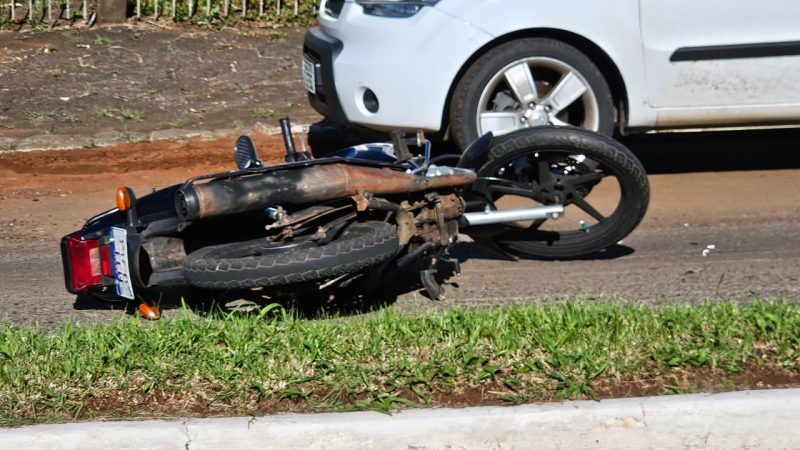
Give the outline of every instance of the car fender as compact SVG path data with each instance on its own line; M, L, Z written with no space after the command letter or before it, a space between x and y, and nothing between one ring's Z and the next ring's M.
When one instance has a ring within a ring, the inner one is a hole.
M486 1L464 0L442 0L435 8L464 21L493 37L489 43L475 52L468 64L483 52L500 42L506 41L516 36L546 36L554 32L568 33L590 41L606 54L616 66L623 80L628 101L628 127L644 127L656 124L656 112L646 104L646 87L641 39L638 0L611 0L600 2L593 0L565 0L561 2L545 2L541 0L500 0Z

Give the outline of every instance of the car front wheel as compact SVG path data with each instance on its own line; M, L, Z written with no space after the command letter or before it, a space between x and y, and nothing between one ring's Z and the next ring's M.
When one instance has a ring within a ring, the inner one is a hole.
M454 90L450 112L451 134L459 147L464 148L479 136L490 131L497 136L522 128L547 125L580 127L607 135L614 131L614 104L608 84L597 67L585 54L563 42L545 38L525 38L507 42L493 48L478 58L467 70Z

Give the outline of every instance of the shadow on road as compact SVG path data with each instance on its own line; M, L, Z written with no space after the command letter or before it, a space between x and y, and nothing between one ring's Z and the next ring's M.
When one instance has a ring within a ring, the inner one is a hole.
M683 173L715 171L791 169L800 168L800 129L773 129L769 130L644 134L615 137L632 150L642 162L649 174ZM328 120L324 120L314 124L309 131L309 142L317 157L323 156L335 150L348 146L371 141L389 141L388 135L340 125ZM452 141L435 143L434 154L459 153Z
M800 168L800 129L781 129L773 130L683 133L635 135L617 138L632 150L642 162L649 174L682 173L713 171L758 170L789 169Z
M464 262L471 259L496 260L509 260L509 258L503 256L495 253L478 243L474 242L461 242L451 247L450 254L460 262ZM608 248L600 251L577 257L556 259L554 258L520 258L527 260L540 260L544 261L561 260L568 260L572 261L579 260L611 260L630 255L636 251L632 248L621 244L615 244Z
M120 301L118 302L102 300L96 297L89 295L76 295L73 307L74 310L104 310L109 311L113 310L118 311L123 310L128 314L134 314L136 311L136 305L132 303Z
M408 292L408 282L381 284L379 289L363 291L344 288L320 290L314 286L295 286L278 295L266 296L263 291L251 290L206 291L195 289L180 289L166 290L160 293L156 302L161 310L175 310L185 306L199 316L223 318L232 312L244 314L259 314L262 308L275 304L287 311L292 316L309 319L358 315L369 313L388 307L397 301L398 296ZM86 295L77 295L73 304L74 310L116 310L132 316L137 314L138 302L108 301Z

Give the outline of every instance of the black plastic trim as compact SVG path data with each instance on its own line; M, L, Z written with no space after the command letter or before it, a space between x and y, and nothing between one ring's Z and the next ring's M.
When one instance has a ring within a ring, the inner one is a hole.
M795 56L800 55L800 41L789 41L785 42L761 43L726 45L695 47L685 47L677 49L670 57L671 62L697 61L731 59L739 59L773 57L790 56Z
M318 27L312 27L307 32L304 39L304 54L308 55L314 60L318 60L320 77L316 81L317 94L308 93L309 102L316 111L336 122L347 124L347 119L344 113L336 91L333 70L333 59L344 47L341 41L326 34Z
M67 235L61 238L60 245L62 259L62 263L65 285L67 291L73 294L78 294L72 291L71 286L72 273L72 269L69 258L69 253L67 244L67 240L70 235Z
M329 0L325 2L325 12L332 17L338 18L343 8L344 4L344 0Z

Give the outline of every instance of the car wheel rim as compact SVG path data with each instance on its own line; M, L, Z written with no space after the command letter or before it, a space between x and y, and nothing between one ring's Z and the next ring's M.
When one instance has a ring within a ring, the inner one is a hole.
M568 64L556 59L544 57L529 57L514 61L495 73L482 91L479 101L476 115L477 129L480 135L490 131L498 136L522 128L547 125L582 127L593 131L599 131L600 118L598 101L588 82L578 71Z

